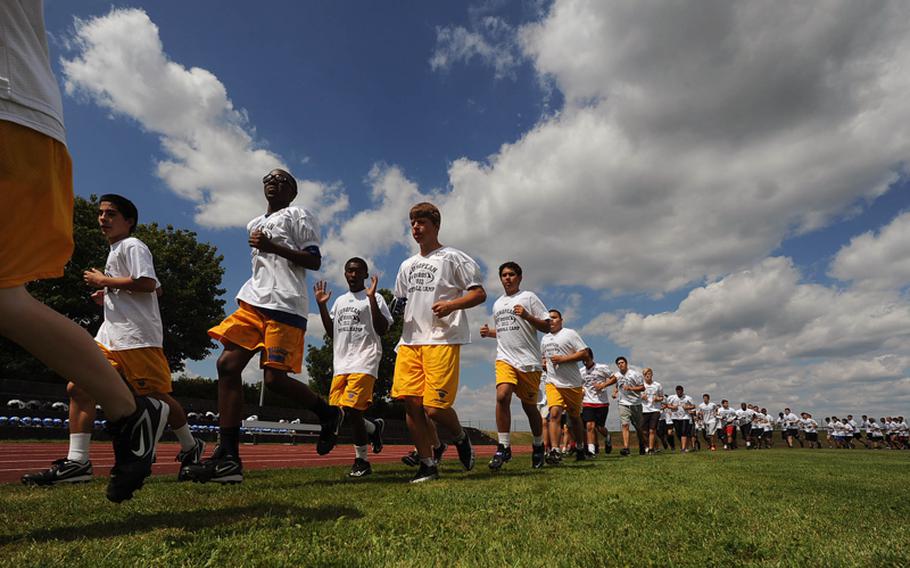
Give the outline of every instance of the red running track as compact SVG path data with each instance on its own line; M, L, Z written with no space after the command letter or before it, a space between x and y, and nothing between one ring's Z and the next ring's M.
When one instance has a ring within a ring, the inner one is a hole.
M328 456L320 456L316 453L314 444L291 445L275 444L242 445L241 452L244 469L253 470L266 469L323 467L352 464L354 457L353 447L349 445L339 446ZM53 460L66 457L68 444L64 442L0 443L0 483L19 482L23 474L48 468ZM179 464L174 460L180 448L176 443L163 443L158 446L156 462L153 466L153 475L177 475ZM113 465L113 451L110 443L97 442L91 444L91 459L95 476L106 476ZM380 454L370 454L371 463L396 463L411 450L412 446L398 445L387 445ZM491 456L495 451L495 445L474 446L478 460ZM446 459L457 460L455 448L450 446L445 455ZM515 454L530 454L530 447L518 447L513 448ZM206 455L210 453L212 445L206 448Z

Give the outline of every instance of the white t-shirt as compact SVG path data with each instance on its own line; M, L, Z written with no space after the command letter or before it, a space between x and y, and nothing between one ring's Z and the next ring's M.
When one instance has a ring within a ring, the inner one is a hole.
M671 411L673 420L685 420L690 421L691 419L689 412L684 407L685 404L694 405L694 401L690 396L685 394L681 397L675 394L671 394L667 399L666 404L676 406L676 411Z
M848 421L844 421L842 425L843 430L845 435L852 435L855 431L855 429L852 423Z
M642 412L657 412L661 411L661 407L663 400L656 401L655 399L665 396L662 386L659 382L653 381L649 384L645 383L645 390L641 393L642 407Z
M612 373L608 365L595 363L591 369L586 368L584 364L580 365L580 370L584 380L583 386L584 390L583 404L590 405L609 405L610 399L610 388L604 388L598 392L594 387L595 384L605 382L611 377Z
M721 406L717 411L718 418L720 419L723 424L728 424L736 422L736 411L731 408L725 408Z
M106 288L104 296L104 320L94 339L112 351L116 351L150 347L162 347L163 333L157 296L155 292L132 292L124 289ZM130 277L134 280L141 278L150 278L154 280L157 288L161 286L156 276L151 252L141 240L133 237L128 237L113 244L107 258L104 272L107 276L118 278Z
M815 420L810 418L804 421L804 428L806 433L816 433L818 425Z
M635 367L629 366L625 375L617 371L614 375L617 379L618 395L618 404L625 406L642 405L640 392L631 392L624 390L624 386L635 387L644 385L644 381L642 373Z
M437 318L430 309L437 301L449 301L461 297L468 289L482 285L482 277L479 265L470 257L461 251L444 245L425 256L417 254L402 262L398 272L394 294L398 298L406 298L401 339L402 345L465 344L472 342L467 316L464 310L457 310L442 318Z
M740 426L748 424L751 424L753 418L755 414L755 412L748 408L746 409L740 409L736 410L737 421Z
M703 402L698 405L697 409L701 414L705 422L712 422L716 421L718 406L716 403L712 402L705 403Z
M308 313L308 288L306 280L306 269L276 254L263 252L251 247L252 275L238 292L237 299L253 306L296 315L306 320ZM250 234L257 229L261 230L272 242L294 250L301 251L310 246L318 246L320 242L320 231L318 222L314 214L305 209L296 207L287 207L268 215L262 215L249 222L246 229Z
M377 377L379 364L382 356L381 338L374 329L372 313L369 299L365 291L347 292L336 299L329 313L333 321L333 362L335 375L362 373ZM394 322L383 296L377 293L375 297L379 309L390 325Z
M854 433L859 431L859 428L855 420L852 420L852 419L848 421L850 425L852 428L851 432Z
M40 132L65 144L62 101L59 88L50 66L42 2L36 1L16 2L3 0L0 4L0 120L13 122Z
M791 413L784 415L784 420L783 429L795 429L800 420L798 416L791 412Z
M549 359L555 355L572 355L588 347L576 331L568 328L563 328L558 332L545 334L541 340L541 351L547 362L545 370L547 382L559 388L570 388L581 387L584 382L577 364L573 362L561 364L555 364Z
M521 305L532 317L545 320L549 318L548 311L537 295L532 292L522 290L511 296L503 295L495 301L493 309L497 343L497 353L496 360L500 360L523 372L541 370L541 357L537 330L530 322L514 314L514 306Z

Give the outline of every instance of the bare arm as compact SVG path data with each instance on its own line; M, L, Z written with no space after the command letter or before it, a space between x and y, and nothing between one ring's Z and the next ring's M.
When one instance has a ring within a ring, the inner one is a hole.
M318 270L321 266L321 256L309 250L298 250L277 244L268 239L263 232L257 229L251 233L248 241L250 246L259 250L265 253L275 254L291 262L309 270Z
M128 277L113 277L107 276L97 269L91 269L84 272L84 281L89 285L98 289L106 288L121 289L133 292L148 293L156 292L157 284L154 278L142 277L135 279Z
M439 301L432 305L432 310L436 317L442 318L458 310L468 309L481 304L486 301L486 293L482 286L474 286L466 291L461 297L447 301Z
M569 355L555 355L550 357L551 361L555 364L561 364L575 362L579 362L583 360L586 356L586 350L581 350Z
M325 281L318 281L314 287L314 299L316 300L325 331L326 335L331 338L334 338L334 326L327 307L327 303L331 297L331 291L327 290L327 285Z
M376 298L376 294L378 283L378 277L374 274L371 278L371 284L366 290L366 294L370 304L371 314L373 323L373 327L377 334L382 335L388 331L389 323L379 308Z

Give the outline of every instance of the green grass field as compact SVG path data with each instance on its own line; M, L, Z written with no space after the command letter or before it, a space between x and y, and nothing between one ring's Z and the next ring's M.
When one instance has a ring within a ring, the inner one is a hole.
M170 479L156 478L129 503L116 507L103 498L103 480L80 486L42 489L0 485L0 564L20 566L176 566L296 565L301 566L501 566L691 565L696 566L910 566L910 452L774 450L663 455L620 459L614 455L596 461L533 471L525 454L494 475L481 463L468 475L448 461L440 481L414 486L405 483L413 472L400 465L377 466L373 477L354 482L344 478L347 467L249 472L241 486L179 484Z

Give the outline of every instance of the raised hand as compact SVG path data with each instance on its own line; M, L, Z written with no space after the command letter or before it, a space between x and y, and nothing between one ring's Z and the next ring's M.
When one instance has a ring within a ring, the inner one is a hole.
M366 289L366 293L368 297L375 297L376 292L378 287L378 276L374 274L370 278L370 285Z
M313 289L314 291L314 298L318 304L326 304L331 297L332 293L327 287L327 283L324 281L317 281Z

